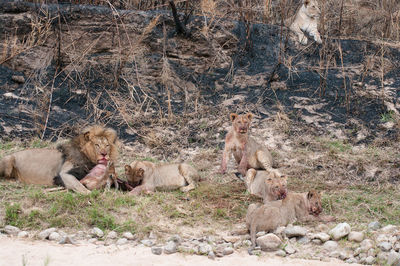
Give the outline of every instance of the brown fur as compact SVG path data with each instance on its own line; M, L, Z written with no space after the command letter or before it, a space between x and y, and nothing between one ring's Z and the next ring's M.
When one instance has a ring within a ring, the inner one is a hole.
M253 249L255 246L256 233L259 231L267 231L271 232L280 226L285 226L296 221L304 222L311 221L323 221L327 222L335 220L330 216L318 216L322 211L321 197L320 193L313 191L306 193L289 193L285 199L281 201L273 201L263 205L250 204L246 217L246 223L248 230L249 228Z
M116 143L117 139L116 132L112 129L96 125L85 128L80 135L72 139L67 143L59 145L57 149L30 149L14 153L5 157L0 160L0 177L11 178L15 178L22 182L30 184L53 185L61 185L78 192L83 193L89 193L89 190L84 187L78 180L84 178L90 171L94 167L98 164L106 164L110 161L115 162L118 154Z
M235 113L231 113L230 118L232 122L232 126L225 138L225 147L221 164L220 173L224 174L226 172L228 160L230 159L232 152L238 165L238 171L244 176L249 168L259 169L263 169L267 170L272 168L272 157L267 148L261 145L248 135L248 132L253 116L250 112L244 115L238 115Z
M114 163L110 162L109 162L107 166L102 165L104 164L99 164L94 167L80 182L82 184L88 189L91 190L98 189L102 189L105 187L109 188L111 187L111 183L114 183L115 188L118 189L118 185L116 172L115 170Z
M265 170L261 170L249 169L246 174L245 179L246 186L248 191L253 195L263 198L265 204L270 201L281 200L285 198L287 194L287 177L281 174L275 170L269 171Z
M129 165L125 165L125 174L128 182L135 185L139 183L140 185L134 188L130 193L137 195L143 191L147 192L151 192L155 190L171 190L179 188L181 191L186 192L195 188L196 184L195 182L199 181L199 174L193 167L187 164L173 164L155 165L154 163L146 161L135 161Z

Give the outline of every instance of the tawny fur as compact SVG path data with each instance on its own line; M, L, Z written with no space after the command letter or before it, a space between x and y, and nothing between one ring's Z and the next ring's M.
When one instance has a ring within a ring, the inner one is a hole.
M267 148L256 142L248 133L253 116L250 112L244 115L238 115L234 113L230 113L230 118L232 122L232 126L225 138L225 147L221 164L220 173L225 173L227 169L227 165L232 153L238 165L238 171L244 176L249 168L260 169L271 169L273 164L271 155Z
M335 220L330 216L318 216L322 211L321 197L320 193L313 191L306 193L289 193L283 201L272 201L264 205L251 204L248 209L246 217L246 225L250 232L252 247L255 248L256 233L260 231L272 232L280 226L285 226L296 221L302 222L313 221L322 221L327 222Z
M249 169L247 172L244 180L247 188L250 194L263 198L264 203L277 200L281 200L285 198L287 194L287 177L281 174L276 170L269 171L267 170L261 170Z
M322 42L318 28L320 14L321 12L319 8L317 0L303 0L302 5L294 17L290 18L286 21L287 26L289 26L290 30L296 34L298 39L301 44L306 45L308 41L306 35L305 37L304 31L311 35L317 43L321 44Z
M196 169L189 165L184 163L178 164L169 164L157 165L151 162L145 161L135 161L128 165L125 166L125 174L129 183L134 184L141 184L135 187L130 193L138 195L142 192L152 192L156 190L172 190L180 188L181 191L186 192L195 188L198 181L199 181L200 177Z
M106 164L110 161L115 161L117 157L118 153L116 144L117 138L116 132L112 129L103 127L98 125L94 125L84 129L81 134L71 140L67 143L60 145L55 149L30 149L14 153L5 157L0 160L0 177L13 178L25 183L51 186L54 185L62 185L69 189L82 193L88 193L91 192L78 181L86 176L90 171L94 167L98 164Z

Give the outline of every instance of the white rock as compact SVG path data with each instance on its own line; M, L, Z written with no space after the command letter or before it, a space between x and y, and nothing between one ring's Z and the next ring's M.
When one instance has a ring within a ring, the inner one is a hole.
M381 250L386 252L391 250L392 248L392 244L389 242L380 242L378 245L378 246Z
M151 246L151 252L156 255L161 255L162 253L162 247L153 246L152 248Z
M393 233L397 231L398 229L398 227L393 225L388 225L380 229L381 232L388 233L392 234Z
M49 235L48 239L52 241L60 241L61 237L61 235L57 232L53 232Z
M128 239L125 238L121 238L117 240L116 245L124 245L128 243Z
M214 260L216 256L214 252L212 251L211 250L208 254L208 258L212 260Z
M175 235L171 236L168 240L168 241L172 241L176 243L178 246L182 241L182 240L180 236L178 235Z
M363 241L364 237L364 233L362 232L351 231L348 236L348 240L351 241L359 242Z
M237 242L240 241L241 238L238 236L224 236L223 239L224 241L232 243L232 244Z
M256 238L260 237L265 235L267 233L265 231L261 231L256 233Z
M279 237L278 237L274 234L270 233L266 235L258 238L256 240L257 245L261 247L261 250L266 251L273 251L278 250L282 242Z
M124 232L122 235L123 237L129 240L134 240L135 238L135 236L130 232Z
M330 239L330 235L329 235L326 233L325 233L321 232L323 233L319 233L312 235L313 240L314 239L319 239L323 242L325 242L329 240Z
M232 254L234 251L232 247L227 247L223 250L223 254L224 256Z
M110 239L116 239L118 236L117 232L113 231L111 231L107 234L107 238Z
M94 237L100 238L104 236L104 232L99 228L95 227L91 229L90 234L93 238Z
M275 254L276 256L285 257L286 256L286 252L283 250L278 250Z
M374 242L372 240L368 239L364 239L360 244L361 251L366 252L370 249L374 247Z
M62 238L59 242L59 244L76 244L75 240L74 239L72 236L68 236L69 235L62 237ZM98 239L94 238L93 238L95 242Z
M399 253L392 250L393 251L389 252L387 259L387 265L399 265L400 263L400 255Z
M321 245L322 243L323 242L319 239L313 239L312 242L313 243L317 245Z
M50 235L52 233L56 231L56 228L49 228L47 229L42 231L38 234L38 238L42 240L47 239Z
M143 239L145 240L141 240L141 243L146 246L150 247L156 244L155 243L153 240L147 239Z
M296 253L296 250L289 244L285 246L284 249L286 253L290 255Z
M20 231L17 236L19 237L17 238L27 238L29 235L27 231Z
M370 230L379 230L377 229L381 228L381 224L377 221L374 221L374 222L369 223L368 228Z
M328 241L324 243L322 247L324 247L322 248L330 252L335 251L338 247L338 243L335 241Z
M334 240L338 240L346 236L350 233L351 229L349 224L345 223L341 223L336 226L336 227L329 231L329 233L332 237Z
M288 226L284 231L284 232L288 238L294 237L305 236L307 234L307 230L303 227L299 226Z
M371 256L370 256L365 259L365 263L369 265L373 264L375 262L375 258Z
M379 252L377 256L377 259L380 261L387 261L389 253L387 252Z
M18 235L18 234L21 230L17 227L10 225L6 225L3 230L4 230L5 233L11 235Z
M199 245L199 253L202 254L210 254L208 253L212 251L212 247L208 244L203 244L205 243Z
M300 237L297 242L298 243L304 245L309 243L312 241L306 236L302 237Z
M376 237L375 241L378 243L381 242L386 242L384 241L388 242L390 241L390 237L388 235L384 234L380 234Z
M164 253L167 254L171 254L176 253L177 249L177 246L175 242L173 241L168 241L166 245L164 247Z

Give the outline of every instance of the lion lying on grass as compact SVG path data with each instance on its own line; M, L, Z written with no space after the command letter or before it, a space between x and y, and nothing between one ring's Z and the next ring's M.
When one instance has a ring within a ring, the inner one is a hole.
M84 129L81 134L72 139L67 143L59 145L56 149L30 149L17 152L7 156L0 160L0 177L11 178L15 178L22 182L29 184L35 184L52 186L53 185L59 185L80 193L89 193L90 191L78 181L83 178L97 165L101 164L107 166L109 161L115 161L118 153L116 144L117 138L116 132L112 129L94 125Z

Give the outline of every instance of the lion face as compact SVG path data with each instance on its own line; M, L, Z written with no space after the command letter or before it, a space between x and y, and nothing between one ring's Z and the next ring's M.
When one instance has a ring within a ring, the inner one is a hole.
M322 211L322 208L321 197L320 193L314 190L310 190L307 195L307 199L309 203L309 213L312 215L318 216Z
M311 18L319 18L321 13L320 9L316 0L306 0L304 1L305 11L306 15Z
M144 178L144 168L139 165L138 163L134 163L134 166L132 167L129 165L125 165L125 176L127 180L130 184L136 184L141 182Z
M247 133L250 126L253 115L250 113L248 113L244 115L239 115L235 113L231 113L230 116L230 118L232 122L232 126L235 132L239 134L245 134Z
M275 172L270 172L268 177L265 181L267 186L269 186L272 194L276 201L277 200L281 200L285 198L287 194L287 177L284 175L279 174Z
M107 165L109 161L115 161L117 154L116 141L117 139L115 131L111 129L98 126L94 126L87 129L83 133L80 138L81 148L82 152L86 155L91 162L98 164Z

